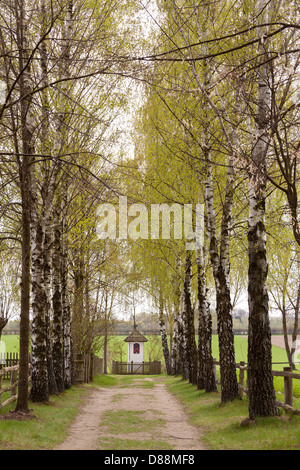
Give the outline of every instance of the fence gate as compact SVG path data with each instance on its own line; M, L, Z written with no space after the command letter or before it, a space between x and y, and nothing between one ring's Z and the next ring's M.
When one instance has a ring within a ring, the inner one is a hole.
M127 375L133 375L137 374L144 375L154 375L161 374L161 363L160 361L136 363L132 362L125 362L113 361L112 366L112 373L116 374Z

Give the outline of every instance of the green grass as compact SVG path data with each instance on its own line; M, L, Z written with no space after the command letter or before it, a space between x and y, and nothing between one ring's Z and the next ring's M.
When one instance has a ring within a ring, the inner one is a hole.
M98 375L94 377L93 381L93 385L96 385L101 387L105 387L105 388L114 386L118 385L118 378L112 375L102 374L103 375Z
M83 399L88 394L88 387L74 387L59 396L52 396L49 404L30 404L34 418L26 420L6 419L3 413L0 417L0 450L35 450L52 449L58 444L62 442L67 435L70 423L74 418ZM15 404L12 404L5 410L6 416L9 411L15 409Z
M117 411L109 410L105 412L100 425L105 427L108 433L113 434L120 434L121 431L122 434L135 433L142 429L148 430L153 428L160 427L164 425L164 421L160 418L154 419L145 419L145 411L135 411L119 410Z
M167 377L167 383L169 390L177 396L182 401L193 425L202 427L204 434L203 440L208 448L216 450L283 450L300 449L300 417L287 415L283 412L279 418L258 419L257 424L243 427L241 424L244 419L248 418L248 404L247 399L239 400L220 406L220 393L205 394L203 391L198 391L196 387L179 378Z
M171 450L172 448L169 444L164 441L155 439L149 439L146 434L150 431L155 431L155 435L159 436L161 428L165 426L165 422L159 417L161 412L151 410L151 420L147 414L147 410L142 411L122 410L109 410L105 412L99 427L103 428L104 432L107 437L101 437L99 440L99 446L101 449L120 450ZM131 434L140 434L140 438L127 438ZM153 413L158 417L152 418ZM141 435L145 432L144 436ZM140 433L142 429L142 434Z
M169 388L183 403L194 425L201 426L204 430L204 441L208 448L215 449L300 449L300 417L288 415L282 412L280 418L258 419L256 426L241 427L241 422L248 417L248 406L247 399L239 400L220 407L220 393L206 394L181 379L160 376L162 380L166 380ZM22 421L4 420L4 415L15 408L15 403L0 412L0 450L9 449L19 450L24 449L52 449L66 437L68 429L78 410L79 405L88 392L89 387L75 387L57 397L51 397L51 405L30 404L36 418L28 421ZM159 435L157 441L130 439L117 436L108 439L102 438L100 444L102 449L150 449L168 449L168 444L159 440ZM124 388L133 384L137 387L154 387L153 383L145 380L140 376L126 376L103 375L95 377L92 386L113 387L118 385ZM235 340L236 362L243 361L247 362L247 337L237 336ZM18 336L2 336L5 342L7 352L18 351ZM286 362L286 355L285 350L274 346L272 350L273 356L273 362ZM283 378L275 377L274 384L278 400L284 401L283 393L284 391ZM294 407L300 409L300 380L294 380ZM119 429L126 422L127 430L132 426L129 414L119 416ZM216 336L213 336L213 356L218 358L218 341ZM135 414L134 418L135 422L143 420L146 416ZM281 370L285 364L274 364L273 369ZM161 423L155 419L151 425L159 427ZM9 397L9 393L2 395L2 401ZM117 423L117 416L113 415L113 419ZM112 418L107 415L107 421Z
M284 367L288 366L287 361L287 357L285 349L276 346L272 346L272 370L282 371ZM236 362L238 363L242 361L247 362L247 352L248 344L247 337L243 336L235 336L235 352ZM274 387L276 392L279 392L277 396L278 400L283 401L284 387L284 381L282 377L274 377ZM300 380L293 380L293 394L295 398L294 403L294 407L300 409ZM212 349L213 357L219 358L218 337L214 335L212 339ZM296 373L300 374L300 370ZM246 374L245 379L246 381ZM298 367L299 370L299 364Z
M235 350L235 359L237 363L242 361L247 362L248 339L247 336L234 336ZM276 346L272 346L272 361L274 370L283 370L283 367L288 366L286 353L285 349ZM212 341L212 351L213 357L218 359L219 357L218 336L213 334ZM278 363L286 363L284 364L276 364Z
M125 450L123 449L130 450L172 450L172 448L169 444L164 441L150 439L142 440L132 439L110 438L102 438L100 441L100 449L105 450Z
M143 376L133 375L125 375L123 376L119 376L120 388L132 387L133 385L137 388L152 388L154 387L154 383L150 381L145 381ZM150 377L152 376L147 376Z
M4 342L6 352L19 352L19 335L2 335L1 337L1 341Z

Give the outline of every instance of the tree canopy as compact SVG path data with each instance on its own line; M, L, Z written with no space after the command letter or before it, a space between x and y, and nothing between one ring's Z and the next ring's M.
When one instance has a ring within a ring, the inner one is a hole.
M133 295L144 294L158 314L167 373L179 373L205 391L216 391L211 345L213 308L216 313L220 355L221 401L225 403L239 397L235 363L233 310L243 296L248 297L249 349L248 353L249 417L277 415L272 373L270 307L282 313L284 333L287 342L289 317L292 321L294 345L297 339L299 310L299 252L300 238L298 197L299 177L299 6L296 1L250 0L208 2L190 0L108 1L80 0L4 0L0 7L0 177L1 199L0 248L2 257L0 291L0 332L7 321L10 307L20 315L20 377L17 409L28 411L28 367L30 342L32 350L32 383L30 396L33 401L47 401L50 395L71 387L75 380L74 355L96 351L102 336L105 350L112 318ZM104 223L115 224L112 231L99 235L104 206L109 213ZM289 362L293 368L294 347L287 349ZM171 340L167 343L166 320Z

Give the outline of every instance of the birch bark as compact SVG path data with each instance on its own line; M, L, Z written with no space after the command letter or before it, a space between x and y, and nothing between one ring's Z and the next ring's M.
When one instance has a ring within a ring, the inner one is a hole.
M160 292L159 301L159 319L160 329L162 344L163 353L165 362L167 375L171 375L171 363L170 352L169 350L167 337L165 324L164 313L164 307L162 294Z
M30 183L30 169L31 157L25 156L32 154L29 143L25 135L23 135L23 159L19 168L22 206L22 266L21 299L20 324L20 351L19 372L18 397L16 407L16 411L29 412L28 404L29 368L29 321L30 299L30 197L29 193Z
M186 338L185 315L185 311L184 296L182 292L180 303L180 312L178 318L178 349L180 373L182 374L183 381L188 379L188 365L186 355Z
M267 285L268 264L267 259L265 219L266 202L267 168L271 103L271 97L269 83L269 73L267 45L264 40L264 27L259 27L258 34L260 39L258 47L258 55L260 63L257 73L257 107L255 123L255 139L252 151L252 159L249 171L249 206L248 229L248 249L249 261L248 284L249 322L248 349L248 379L249 401L249 417L252 421L256 416L274 416L278 413L272 375L271 334L269 319L269 311ZM258 17L260 24L267 23L267 14L268 2L264 0L257 0L257 7Z
M65 174L65 183L61 181L54 204L53 219L53 274L52 278L53 286L53 295L52 299L53 309L53 364L58 390L60 392L72 385L72 364L71 321L70 307L68 295L68 269L67 236L63 231L67 226L66 220L67 214L67 205L63 202L63 198L66 198L68 187L66 183L68 177ZM58 107L57 126L57 134L54 149L55 155L59 156L64 148L67 148L68 142L67 115L68 115L67 106L68 87L67 82L62 81L60 103ZM61 80L67 79L70 75L71 47L71 42L73 27L73 1L69 0L68 6L64 23L62 35L63 39L61 53ZM57 164L57 176L62 174L61 165Z
M46 341L47 361L49 392L50 395L58 393L56 381L53 367L52 344L52 331L51 322L52 318L51 297L52 244L53 244L52 229L52 213L53 203L56 186L56 164L45 158L42 164L42 187L41 191L42 201L42 224L44 236L43 246L44 280L45 298L46 332ZM43 41L40 48L41 78L41 84L45 87L41 94L42 108L41 140L42 152L46 156L51 154L49 130L50 129L49 112L50 106L48 92L48 77L47 54L47 48L46 41ZM40 4L41 18L41 33L42 37L46 37L47 21L47 13L44 0L41 0Z
M217 388L214 371L214 366L212 352L212 321L209 304L207 300L207 291L205 267L205 263L203 253L204 247L203 247L197 251L197 264L198 286L198 300L199 320L198 343L198 380L197 385L198 389L204 389L208 393L217 391Z
M180 300L181 296L180 287L180 276L173 280L177 285L175 293L175 298L174 307L175 313L174 318L174 322L173 337L171 353L171 371L172 375L177 375L181 371L180 364L180 326L179 322L180 312ZM177 266L178 269L178 263Z
M210 124L208 114L203 120L203 140L202 147L206 164L205 201L207 220L207 228L209 240L209 249L215 284L216 292L220 362L222 397L222 402L231 401L239 396L235 364L234 338L232 328L232 309L230 297L229 270L229 249L230 226L233 198L234 183L232 159L228 163L228 168L224 202L223 206L221 236L219 245L216 234L216 220L214 204L214 189L212 173L211 153L209 139ZM227 132L226 124L230 123L224 105L219 98L221 111L210 97L211 75L207 61L204 61L203 78L199 75L194 63L190 61L191 70L200 93L205 97L208 109L211 109L219 120L227 142L234 153L234 131ZM197 16L198 5L194 5L195 11L196 25L199 35L203 39L207 37L208 20L212 16L214 6L209 2L203 6L204 14L203 24L202 25ZM186 46L191 46L183 30L182 26L173 13L173 20L177 25ZM190 58L194 56L192 47L189 51ZM204 56L206 53L206 46L204 42Z
M68 203L67 192L68 186L67 183L64 187L64 194L62 212L62 248L61 271L61 277L62 283L61 287L62 293L62 304L63 338L64 381L64 385L65 389L69 389L73 384L73 348L71 322L71 311L68 287L68 247L69 249L68 240Z
M188 378L190 383L197 384L198 364L198 359L196 343L195 338L194 315L194 311L192 306L191 297L191 252L187 250L186 255L185 273L184 284L184 314L183 318L184 334L184 344L185 356L187 365L188 373Z
M40 211L37 191L36 170L34 162L31 166L31 245L32 267L32 377L31 381L32 385L30 395L33 402L47 402L49 399L49 388L48 379L46 337L46 298L44 282L44 266L43 255L44 233L39 211Z
M17 410L21 409L20 401L23 401L23 407L26 400L25 394L28 395L28 371L29 337L25 338L29 332L29 297L30 267L30 255L32 272L31 282L32 288L32 378L31 397L33 401L49 401L46 356L46 348L44 332L39 328L44 326L45 320L44 284L42 247L44 238L40 215L40 210L36 178L34 135L35 129L35 122L33 114L33 102L31 94L34 86L29 64L25 67L28 54L25 33L26 29L27 13L25 1L15 3L15 10L17 29L17 41L19 53L20 89L21 130L23 149L21 180L21 186L23 210L23 241L26 245L26 253L23 251L23 273L21 277L25 276L22 295L20 343L20 355L25 357L20 359L20 374L19 393L21 397L17 404ZM25 384L27 384L27 389L25 392ZM27 377L25 380L25 368ZM24 306L27 311L23 312ZM26 352L24 347L28 348Z
M227 184L226 193L223 210L220 247L219 250L216 234L216 219L215 214L213 188L211 164L209 154L207 154L207 179L205 183L206 190L205 197L209 243L209 248L216 290L216 304L218 324L219 349L220 361L221 385L221 398L222 402L231 401L239 396L235 362L234 340L232 318L232 308L230 296L229 273L229 233L231 216L232 200L231 184ZM231 173L228 169L228 178L231 183Z
M63 322L62 299L61 260L62 247L61 238L62 237L61 230L61 198L59 194L54 205L53 218L54 237L53 248L53 257L52 261L53 267L53 277L52 281L53 289L53 295L52 299L53 309L53 365L58 391L63 393L64 387L63 356Z
M171 353L171 375L177 375L179 372L179 334L178 315L179 313L177 309L176 311L174 321L174 326L173 337Z
M32 99L30 93L32 87L32 83L28 74L30 69L27 69L27 76L23 73L26 47L25 42L25 16L26 6L24 0L15 3L16 26L16 34L19 57L18 66L21 74L19 83L20 89L20 118L21 122L22 158L18 154L18 149L16 148L17 155L16 159L19 165L20 185L22 208L22 266L21 289L20 333L20 351L18 397L16 407L16 411L29 412L28 406L29 364L29 322L30 300L30 264L31 260L30 243L30 222L31 212L30 208L31 204L30 196L31 178L31 165L33 161L33 156L34 150L32 138L32 128L28 111L32 104Z

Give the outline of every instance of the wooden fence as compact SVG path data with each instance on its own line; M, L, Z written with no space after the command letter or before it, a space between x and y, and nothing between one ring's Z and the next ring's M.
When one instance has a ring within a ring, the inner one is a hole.
M17 392L19 364L19 358L17 353L10 353L5 355L2 354L0 365L0 410L1 410L12 402L16 401L18 396ZM78 355L78 356L75 362L76 368L76 383L87 383L93 380L94 375L102 373L103 369L103 360L92 355ZM10 379L10 385L2 389L2 379ZM10 397L8 398L2 403L2 394L10 392ZM31 377L29 375L29 382L31 381ZM31 369L31 364L29 364L29 368Z
M5 353L1 352L0 355L0 368L1 366L1 365L6 368L14 366L19 364L19 354L16 352ZM3 378L8 379L10 378L10 373L8 372L4 374Z
M0 364L0 410L1 410L8 405L13 402L17 400L18 396L17 392L18 380L19 364L12 366L8 367L4 367ZM9 376L10 380L10 386L2 389L2 378ZM10 391L10 397L2 403L2 395ZM29 383L31 379L29 375ZM29 363L29 370L31 366Z
M295 373L291 367L284 367L284 371L278 371L272 370L273 376L284 377L284 402L276 400L277 406L282 407L286 411L290 412L297 415L300 415L300 409L293 408L293 380L300 380L300 373ZM239 377L239 392L242 399L244 393L248 394L247 384L245 378L245 372L248 368L245 362L241 362L238 364L236 364L236 368L240 370ZM216 367L221 364L215 359L214 362L215 373L215 377L217 377L217 371Z
M91 354L76 354L75 366L76 378L76 383L80 384L92 382L94 375L102 374L103 370L103 359L100 358Z
M144 375L156 375L161 374L161 362L157 361L136 363L132 362L123 362L113 361L112 366L112 374L129 375L139 374Z

